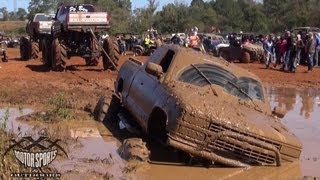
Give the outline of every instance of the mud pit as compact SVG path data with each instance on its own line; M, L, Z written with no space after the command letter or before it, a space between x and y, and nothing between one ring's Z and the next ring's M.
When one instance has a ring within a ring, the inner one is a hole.
M254 167L247 169L215 167L217 168L194 167L175 165L168 165L170 158L162 158L168 155L164 152L155 155L158 164L164 160L164 165L133 162L127 163L119 157L117 150L122 140L129 136L118 128L118 124L110 118L106 119L112 123L104 125L95 121L83 110L92 108L101 95L105 96L110 101L113 91L113 83L116 73L112 72L102 72L102 63L97 67L86 67L83 60L79 58L73 58L69 61L70 65L66 72L49 72L38 60L26 61L16 61L19 57L18 49L8 49L9 63L0 63L0 108L4 108L0 112L0 117L2 117L6 107L29 108L24 109L23 113L29 113L33 110L41 111L47 104L50 98L59 92L63 92L68 100L70 109L82 112L72 120L65 121L58 123L45 123L46 129L53 131L59 129L58 133L52 134L69 142L66 147L71 155L71 159L60 159L51 164L63 174L63 179L96 178L100 179L105 178L117 179L121 178L128 179L157 179L186 177L190 179L207 179L212 177L222 179L230 178L235 179L244 178L248 179L264 178L291 179L295 178L300 179L305 176L312 177L320 177L319 148L320 126L318 120L320 109L320 91L311 88L297 91L293 88L289 89L279 88L266 88L273 107L279 103L286 105L288 112L283 121L302 141L304 147L300 162L285 164L280 167ZM241 64L241 66L248 69L259 76L268 86L279 87L311 87L315 88L319 85L320 69L316 68L312 75L303 72L307 67L301 67L296 74L283 73L275 70L265 70L262 64L251 64L247 65ZM20 126L20 131L26 131L30 128L33 133L41 132L42 123L11 120L7 127L16 128ZM21 115L17 108L10 117L14 118Z

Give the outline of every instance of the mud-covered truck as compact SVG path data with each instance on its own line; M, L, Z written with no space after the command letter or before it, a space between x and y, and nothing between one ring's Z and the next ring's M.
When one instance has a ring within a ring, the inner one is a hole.
M22 36L20 39L20 51L21 59L26 60L39 58L41 49L41 41L47 36L51 34L52 19L54 15L53 14L37 13L30 18L26 26L26 31L28 35L29 36Z
M134 117L135 121L146 135L157 140L162 140L170 146L183 151L194 157L204 158L212 162L219 163L229 166L235 166L240 167L254 165L275 165L279 166L284 162L290 162L298 160L301 153L302 145L298 138L283 125L280 120L285 114L278 106L272 111L260 80L257 76L239 67L220 58L211 56L189 49L179 47L175 45L167 45L156 50L146 63L142 63L137 60L127 60L120 69L115 85L116 92L119 96L124 107Z
M54 18L54 22L51 29L52 35L50 38L46 38L43 42L44 49L43 54L45 64L49 66L53 70L60 71L66 69L66 60L73 56L79 56L84 58L87 65L93 66L97 65L100 57L102 55L104 69L116 69L119 52L119 48L116 39L110 36L104 39L102 45L99 44L99 40L104 36L106 32L110 27L110 15L106 12L97 12L95 7L90 4L81 4L77 5L61 5L58 9Z

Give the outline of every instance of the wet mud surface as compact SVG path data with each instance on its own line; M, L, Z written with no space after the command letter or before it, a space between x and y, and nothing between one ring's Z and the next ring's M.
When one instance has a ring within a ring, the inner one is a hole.
M100 96L105 96L108 102L114 93L113 84L117 74L113 72L103 72L101 63L96 67L85 67L82 58L73 58L68 62L69 66L66 72L52 72L42 66L41 60L18 61L19 57L18 49L8 49L9 63L0 63L0 117L4 116L7 107L10 107L10 117L7 123L7 131L13 131L17 136L42 134L62 139L63 145L68 151L69 158L58 158L50 165L63 174L63 179L170 179L183 177L189 179L300 179L304 177L320 177L320 153L319 149L320 135L320 93L319 89L320 81L320 68L316 68L312 74L304 73L306 67L301 66L296 74L284 73L277 70L266 70L262 64L238 64L259 76L264 83L268 85L267 94L271 102L271 107L281 104L287 108L287 113L282 122L300 138L303 144L303 151L299 162L285 164L280 167L252 167L247 169L235 168L227 168L219 166L209 167L192 167L187 165L177 157L177 153L162 151L159 145L152 145L151 149L157 149L158 152L151 152L153 163L139 162L127 162L119 156L118 151L122 141L128 137L128 133L120 129L115 117L107 117L107 122L102 123L94 121L84 110L93 108ZM76 119L58 122L45 122L21 120L16 120L17 117L36 111L41 111L46 107L49 99L59 92L63 92L68 100L68 107L77 111L83 111L74 118ZM138 58L145 61L146 57ZM126 58L122 57L121 62Z

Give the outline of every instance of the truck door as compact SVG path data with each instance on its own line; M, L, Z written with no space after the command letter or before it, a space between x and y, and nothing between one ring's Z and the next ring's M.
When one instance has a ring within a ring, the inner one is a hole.
M134 107L134 113L137 117L141 126L145 129L147 128L147 123L150 115L156 103L162 97L157 97L154 93L157 88L162 85L158 78L146 72L145 69L141 69L136 75L130 88L129 95L132 102L131 107ZM162 66L165 74L173 58L174 52L165 48L164 48L155 53L161 53L159 54L154 54L155 56L151 57L150 56L150 60ZM156 56L158 59L151 59Z

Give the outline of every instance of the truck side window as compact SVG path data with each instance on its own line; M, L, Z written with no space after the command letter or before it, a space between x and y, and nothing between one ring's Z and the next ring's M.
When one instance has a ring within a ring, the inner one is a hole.
M175 52L171 50L168 50L168 51L164 57L161 61L160 64L162 67L164 73L166 73L169 67L174 56Z

